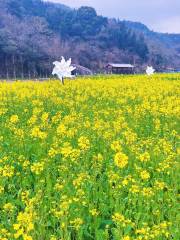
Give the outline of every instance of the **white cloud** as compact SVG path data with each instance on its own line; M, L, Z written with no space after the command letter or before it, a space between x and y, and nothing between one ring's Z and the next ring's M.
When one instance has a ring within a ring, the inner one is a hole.
M166 19L160 20L160 21L153 24L152 23L152 28L155 29L157 30L155 31L158 31L166 33L180 33L180 16L173 16L175 17L171 17Z

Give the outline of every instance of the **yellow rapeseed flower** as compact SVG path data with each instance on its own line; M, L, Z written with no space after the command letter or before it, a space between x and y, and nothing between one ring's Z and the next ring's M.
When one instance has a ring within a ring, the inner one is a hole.
M76 230L79 230L80 228L83 224L84 223L82 219L81 218L77 218L71 221L70 222Z
M98 213L97 209L93 209L89 210L89 211L92 216L98 216L99 215L99 211Z
M122 169L123 168L127 166L128 162L128 156L121 152L119 152L115 155L114 159L115 165L120 168Z
M150 160L150 156L148 152L144 152L144 153L139 155L139 160L142 162L148 162Z
M36 162L38 163L34 163L31 167L31 171L37 175L41 174L41 173L44 169L44 163Z
M148 171L146 170L144 170L140 172L140 177L144 180L148 180L150 177L150 175Z
M125 236L121 239L124 240L130 240L132 239L128 236Z
M20 121L19 120L19 119L18 115L12 115L10 118L10 123L15 124Z
M81 150L88 150L90 147L90 142L88 138L83 136L79 138L78 141L78 146L79 146Z

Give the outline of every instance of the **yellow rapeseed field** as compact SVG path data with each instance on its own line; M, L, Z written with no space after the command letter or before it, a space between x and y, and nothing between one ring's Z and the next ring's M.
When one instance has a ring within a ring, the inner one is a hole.
M145 76L99 76L88 78L80 78L74 81L65 81L64 87L59 81L35 82L0 82L0 240L155 240L176 240L180 239L178 223L178 188L179 180L178 157L179 151L178 147L180 118L180 74L155 75L151 77Z

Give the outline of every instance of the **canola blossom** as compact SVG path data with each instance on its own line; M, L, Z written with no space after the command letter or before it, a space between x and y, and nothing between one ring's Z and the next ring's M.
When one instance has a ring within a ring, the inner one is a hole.
M80 78L75 81L68 81L64 87L59 81L35 82L28 82L0 83L0 239L5 240L92 240L176 240L180 239L178 223L178 192L179 176L178 163L180 150L178 145L179 139L180 97L180 74L154 74L150 80L146 75L128 76L99 76L88 78Z

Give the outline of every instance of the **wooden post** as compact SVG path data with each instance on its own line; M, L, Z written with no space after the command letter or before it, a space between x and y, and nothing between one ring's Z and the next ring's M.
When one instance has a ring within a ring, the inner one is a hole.
M9 80L9 73L8 68L7 55L5 58L6 72L6 79Z
M12 57L13 71L13 77L16 81L16 70L15 59L15 55L13 53Z
M22 55L20 56L21 68L21 79L24 79L24 64Z
M64 86L64 77L62 77L62 83Z

